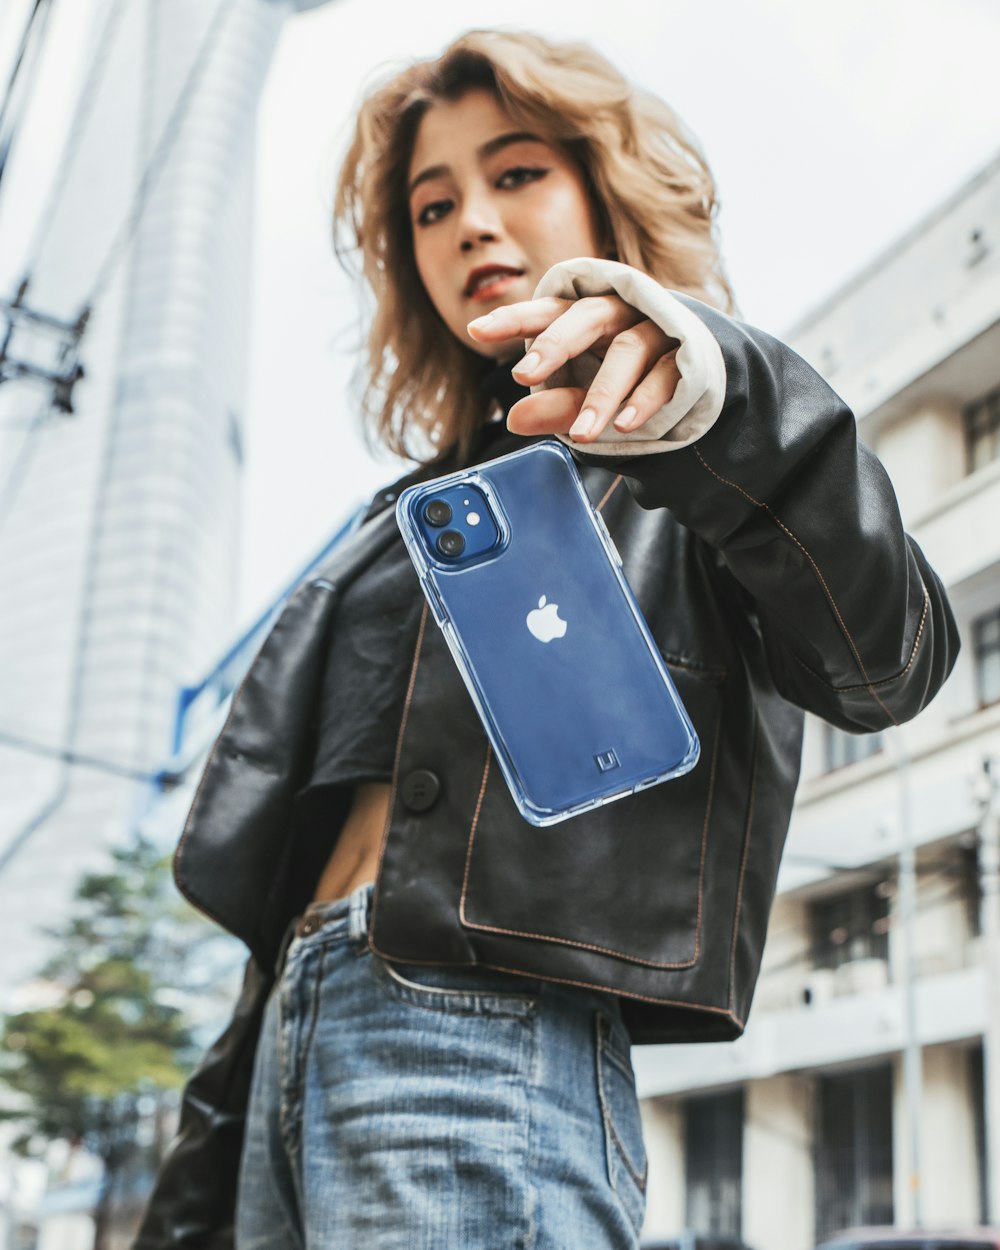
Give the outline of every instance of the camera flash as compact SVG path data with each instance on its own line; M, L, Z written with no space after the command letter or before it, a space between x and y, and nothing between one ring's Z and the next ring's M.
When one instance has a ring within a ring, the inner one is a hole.
M478 513L474 512L468 512L466 519L467 523L471 526L475 526L479 524L481 519Z

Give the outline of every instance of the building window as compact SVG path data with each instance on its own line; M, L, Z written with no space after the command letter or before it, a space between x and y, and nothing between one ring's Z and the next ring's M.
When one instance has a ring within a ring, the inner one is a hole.
M812 947L812 959L815 967L833 969L850 962L865 959L888 960L889 890L886 883L880 882L876 885L841 893L833 897L816 899L808 905Z
M844 767L868 758L882 751L882 734L854 734L839 729L829 724L824 724L824 767L827 772Z
M966 422L969 467L970 473L1000 458L1000 388L966 409Z
M684 1103L686 1226L696 1235L741 1239L741 1211L744 1096L742 1088L733 1092L690 1099Z
M981 936L981 914L983 899L980 858L977 844L974 842L970 845L959 845L956 849L954 875L957 879L956 893L962 904L966 918L968 935L973 938Z
M820 1078L817 1089L818 1117L815 1158L816 1234L818 1241L835 1231L851 1227L893 1224L892 1069L889 1063L868 1069Z
M974 660L978 701L981 707L1000 701L1000 608L980 617L973 622L974 652Z

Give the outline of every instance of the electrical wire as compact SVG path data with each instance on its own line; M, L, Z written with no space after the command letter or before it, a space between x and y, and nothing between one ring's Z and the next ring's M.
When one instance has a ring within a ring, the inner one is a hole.
M17 452L10 463L6 476L0 483L0 526L2 526L28 476L28 469L35 452L40 445L40 440L31 436L48 423L46 419L52 411L51 404L47 399L28 423Z
M0 433L7 431L22 431L28 428L39 418L39 413L29 416L18 416L6 415L0 419ZM46 405L41 416L55 416L50 406Z
M50 750L37 743L12 741L8 744L61 760L66 770L72 758L138 780L149 781L158 777L144 772L137 777L134 770L126 767L120 773L112 761L88 760L72 749L82 712L84 657L86 652L95 590L95 566L104 528L104 511L120 414L116 405L110 416L85 549L87 566L82 579L83 589L79 604L74 663L68 696L69 708L63 746ZM198 81L220 31L223 19L232 10L235 0L220 0L173 108L136 191L131 209L124 220L100 269L85 310L93 307L112 271L113 265L130 239L154 183L152 171L161 166L181 127ZM65 797L67 784L64 779L60 786L61 794L21 829L0 857L0 869L4 868L23 848ZM14 493L15 480L12 474L0 492L0 523ZM25 460L39 440L30 437L37 427L31 427L25 434L15 469Z
M949 891L941 893L930 900L920 900L917 913L917 920L921 919L943 907L950 906L956 902L968 901L969 895L967 888L963 883ZM811 946L779 962L764 966L760 974L761 978L785 972L808 965L815 966L815 952ZM888 916L887 933L898 926L900 922L898 914ZM867 928L849 931L848 938L865 936L870 931Z
M3 101L0 105L0 183L7 166L24 100L29 97L40 60L46 29L52 6L50 0L35 0L34 6L28 18L14 62ZM22 89L18 94L18 80L30 47L33 54ZM11 119L8 126L8 115Z
M178 782L191 767L190 762L175 772L166 773L162 770L152 771L118 763L112 760L47 744L18 735L0 730L0 746L75 766L97 771L123 779L158 785L168 780L172 783Z
M219 0L170 113L135 189L130 206L114 236L88 295L81 306L78 323L87 320L134 235L156 182L181 131L193 98L228 16L235 7L236 0ZM61 173L40 220L30 252L23 287L30 287L30 276L41 250L67 182L67 174L78 151L124 10L124 0L112 0L89 65L66 145ZM38 441L33 437L45 425L40 419L24 425L22 446L5 481L0 487L0 525L10 508L11 500L24 480L23 468L30 459L31 449Z
M226 19L235 7L236 0L219 0L202 41L179 92L170 115L141 176L130 207L117 230L88 296L81 305L81 313L95 306L132 238L144 212L150 194L167 163L170 152L181 131L196 90L220 35Z
M125 8L125 0L110 0L104 24L97 38L74 111L72 121L63 150L63 155L50 193L39 219L25 265L26 281L30 281L30 274L34 268L68 182L68 176L81 149L83 135L90 120L93 108L114 43Z
M105 20L93 49L53 185L39 218L25 265L25 276L21 284L21 296L28 289L32 273L68 182L68 174L80 150L82 138L92 113L94 104L113 45L113 41L125 9L125 0L110 0ZM53 406L48 400L35 416L25 421L18 419L5 427L12 430L20 429L23 435L21 444L0 487L0 525L4 521L20 489L27 477L27 469L39 440L33 437L49 424L46 419Z

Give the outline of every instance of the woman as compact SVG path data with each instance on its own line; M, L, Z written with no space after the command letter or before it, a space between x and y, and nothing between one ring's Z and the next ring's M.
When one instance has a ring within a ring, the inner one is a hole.
M916 714L940 686L954 661L958 638L939 582L902 530L891 487L839 398L788 347L726 316L732 302L714 239L714 187L705 163L665 105L630 86L595 52L522 35L481 32L396 76L364 102L337 192L337 223L356 243L374 302L368 357L367 413L380 440L424 464L407 482L508 452L533 435L559 435L573 448L703 744L700 764L686 776L541 832L518 816L443 640L428 618L391 515L399 484L375 498L363 527L290 601L247 676L203 776L177 857L178 883L191 900L245 940L252 954L235 1020L189 1084L178 1139L147 1213L138 1247L228 1245L243 1247L635 1247L644 1206L645 1159L628 1051L631 1042L735 1038L746 1024L798 770L803 707L850 731L874 731Z

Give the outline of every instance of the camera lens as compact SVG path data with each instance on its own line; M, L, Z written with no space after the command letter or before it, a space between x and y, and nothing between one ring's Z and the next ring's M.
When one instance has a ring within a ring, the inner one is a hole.
M451 519L453 514L450 506L444 499L434 499L427 504L424 514L425 518L430 525L437 527L445 526Z
M456 530L447 530L440 535L437 541L438 550L444 555L450 557L456 557L462 554L466 545L463 535Z

